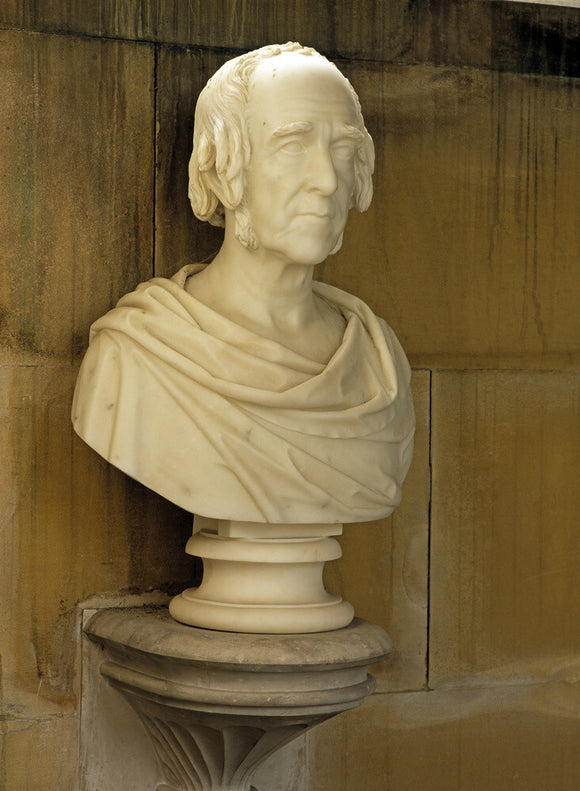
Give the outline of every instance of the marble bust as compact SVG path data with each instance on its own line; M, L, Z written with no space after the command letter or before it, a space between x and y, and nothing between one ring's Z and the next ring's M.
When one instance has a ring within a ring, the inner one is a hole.
M359 299L336 288L313 280L314 267L340 248L349 209L366 210L371 200L374 149L353 87L334 65L310 48L291 44L265 47L227 62L209 81L197 103L189 193L195 216L225 228L223 245L210 265L189 264L170 279L157 277L137 287L92 326L89 347L79 374L72 411L74 429L87 443L116 467L190 512L215 519L274 524L338 524L377 519L388 515L399 503L402 483L411 461L414 422L408 362L392 330Z

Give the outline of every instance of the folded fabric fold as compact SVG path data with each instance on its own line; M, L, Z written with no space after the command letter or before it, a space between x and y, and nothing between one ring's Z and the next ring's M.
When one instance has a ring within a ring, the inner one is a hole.
M118 468L188 511L215 518L278 523L354 522L380 518L389 514L400 502L400 488L411 461L414 421L408 361L392 330L362 301L334 287L314 282L314 293L341 310L347 324L341 344L327 364L316 362L238 325L199 302L185 290L185 281L203 267L195 264L180 270L171 280L157 277L139 286L92 326L89 347L77 381L72 413L75 430L95 450Z

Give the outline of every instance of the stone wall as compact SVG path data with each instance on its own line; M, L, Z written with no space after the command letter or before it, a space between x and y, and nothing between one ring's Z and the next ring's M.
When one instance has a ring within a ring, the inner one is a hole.
M358 90L377 149L376 198L368 213L351 217L341 252L320 267L320 278L360 295L395 328L412 361L418 425L416 455L399 511L388 521L345 528L343 559L328 570L328 584L354 604L358 614L386 627L398 647L390 660L375 669L379 691L361 710L340 716L312 732L305 747L307 791L505 791L574 791L578 787L580 599L578 594L579 338L578 284L580 171L579 13L561 8L458 0L326 2L103 0L92 3L58 0L5 0L0 9L0 250L0 448L1 732L0 787L3 791L60 791L79 788L77 748L79 715L78 602L97 596L118 597L158 589L169 593L189 583L194 570L183 554L190 517L111 468L74 436L68 422L72 388L91 322L140 281L210 255L219 245L219 233L194 221L186 199L186 169L195 97L212 71L238 51L273 41L300 40L337 59Z

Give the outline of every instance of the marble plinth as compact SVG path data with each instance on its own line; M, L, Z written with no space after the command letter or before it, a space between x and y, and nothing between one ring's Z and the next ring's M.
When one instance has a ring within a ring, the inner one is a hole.
M278 634L307 633L339 629L348 625L354 617L354 608L340 596L326 591L323 581L324 563L341 557L341 548L334 536L342 534L342 525L310 524L280 524L276 525L213 519L195 516L194 532L187 545L186 553L203 558L203 579L200 587L188 589L171 601L169 609L172 616L182 623L208 629L237 632Z
M185 626L172 620L166 609L138 609L104 609L95 614L85 628L86 635L104 648L101 674L124 695L142 721L153 745L163 779L155 788L159 791L250 791L252 774L267 757L311 727L343 711L359 706L374 688L374 679L367 673L369 665L384 658L393 648L389 636L379 627L356 618L347 628L317 634L263 635L218 632Z

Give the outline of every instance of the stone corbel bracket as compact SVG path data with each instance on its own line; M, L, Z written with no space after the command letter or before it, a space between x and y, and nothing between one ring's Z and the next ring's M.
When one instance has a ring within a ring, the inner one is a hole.
M103 646L105 658L99 670L124 695L143 723L152 742L164 780L156 786L157 791L250 791L252 775L264 759L311 727L343 711L357 707L374 690L374 680L368 673L368 666L386 657L393 647L390 638L379 626L357 619L343 629L321 633L290 635L261 635L218 632L183 625L173 621L166 609L104 609L95 614L84 629L89 638Z

